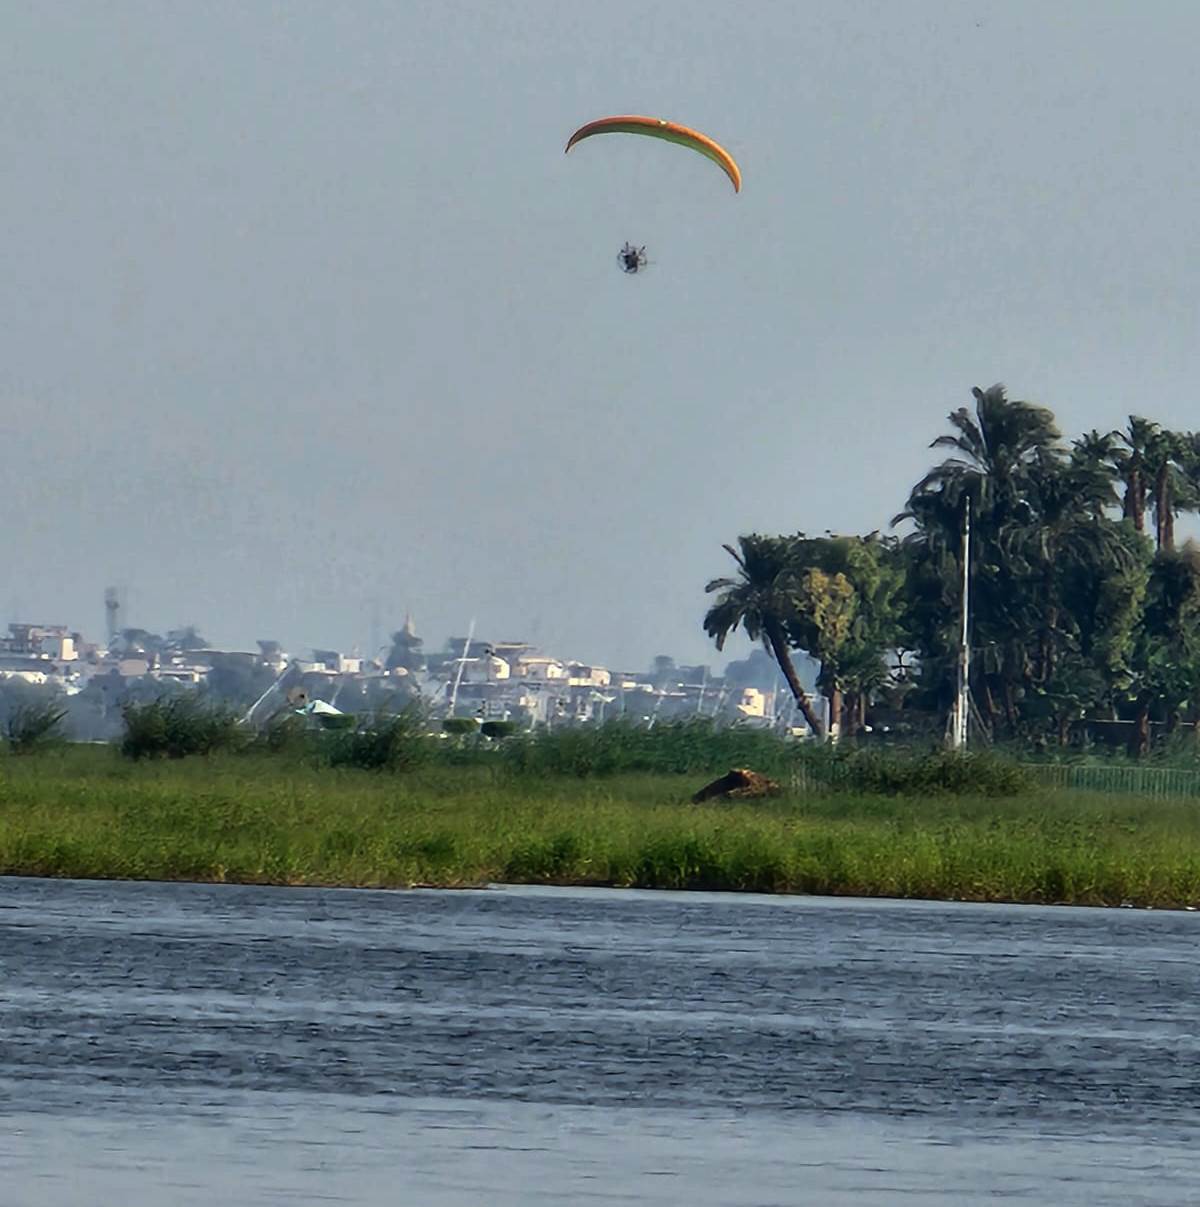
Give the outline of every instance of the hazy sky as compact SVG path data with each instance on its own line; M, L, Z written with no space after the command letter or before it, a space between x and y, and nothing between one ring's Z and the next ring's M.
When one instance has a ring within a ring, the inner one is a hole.
M720 662L701 630L705 582L731 565L720 544L746 531L859 531L885 526L927 464L948 412L994 381L1054 408L1067 432L1118 425L1130 411L1196 428L1200 93L1194 81L1200 10L1194 3L776 2L518 0L274 3L0 0L0 618L69 623L101 636L105 585L127 589L129 622L158 630L193 621L215 642L362 647L412 613L432 647L476 617L482 635L530 639L557 653L638 668L657 653ZM619 111L663 115L709 131L741 161L742 195L704 158L659 141L611 135L562 152L577 124ZM625 277L614 258L626 238L647 244L651 271Z

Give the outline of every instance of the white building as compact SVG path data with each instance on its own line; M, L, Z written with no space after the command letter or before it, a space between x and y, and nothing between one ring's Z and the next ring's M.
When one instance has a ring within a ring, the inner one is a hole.
M568 680L568 685L574 687L588 687L597 688L610 687L612 680L611 672L602 667L572 662L567 664Z
M567 680L567 667L562 661L548 656L524 654L520 656L515 668L518 678L534 681Z
M731 701L733 709L745 718L766 718L768 695L757 688L748 686L740 689L736 692Z
M512 668L508 661L494 654L485 653L474 657L469 657L463 660L464 671L463 676L464 682L479 683L502 682L511 678Z

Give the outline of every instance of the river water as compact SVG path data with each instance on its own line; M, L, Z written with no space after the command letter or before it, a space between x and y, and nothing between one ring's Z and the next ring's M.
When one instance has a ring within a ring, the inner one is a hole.
M501 889L473 892L381 892L0 879L0 1202L4 1207L319 1204L515 1207L533 1204L836 1205L1015 1203L1069 1205L1200 1203L1199 914L584 890Z

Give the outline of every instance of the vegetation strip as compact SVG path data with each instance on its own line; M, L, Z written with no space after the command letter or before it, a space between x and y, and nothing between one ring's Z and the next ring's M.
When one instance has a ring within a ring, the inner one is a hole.
M254 753L171 760L130 760L105 747L69 747L0 760L0 874L376 887L459 886L509 882L1182 908L1200 906L1200 813L1187 802L1023 790L996 797L937 789L936 779L917 796L851 789L790 792L766 802L688 804L708 769L685 773L616 771L609 775L538 774L481 758L427 764L405 775L382 774Z

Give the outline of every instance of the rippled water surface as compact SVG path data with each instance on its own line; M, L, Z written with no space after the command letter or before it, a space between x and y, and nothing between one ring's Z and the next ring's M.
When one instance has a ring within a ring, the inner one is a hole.
M1200 1202L1197 914L589 891L371 892L0 879L0 1200L7 1207L213 1203L472 1204L960 1204L1004 1199L1027 1204L1180 1204Z

